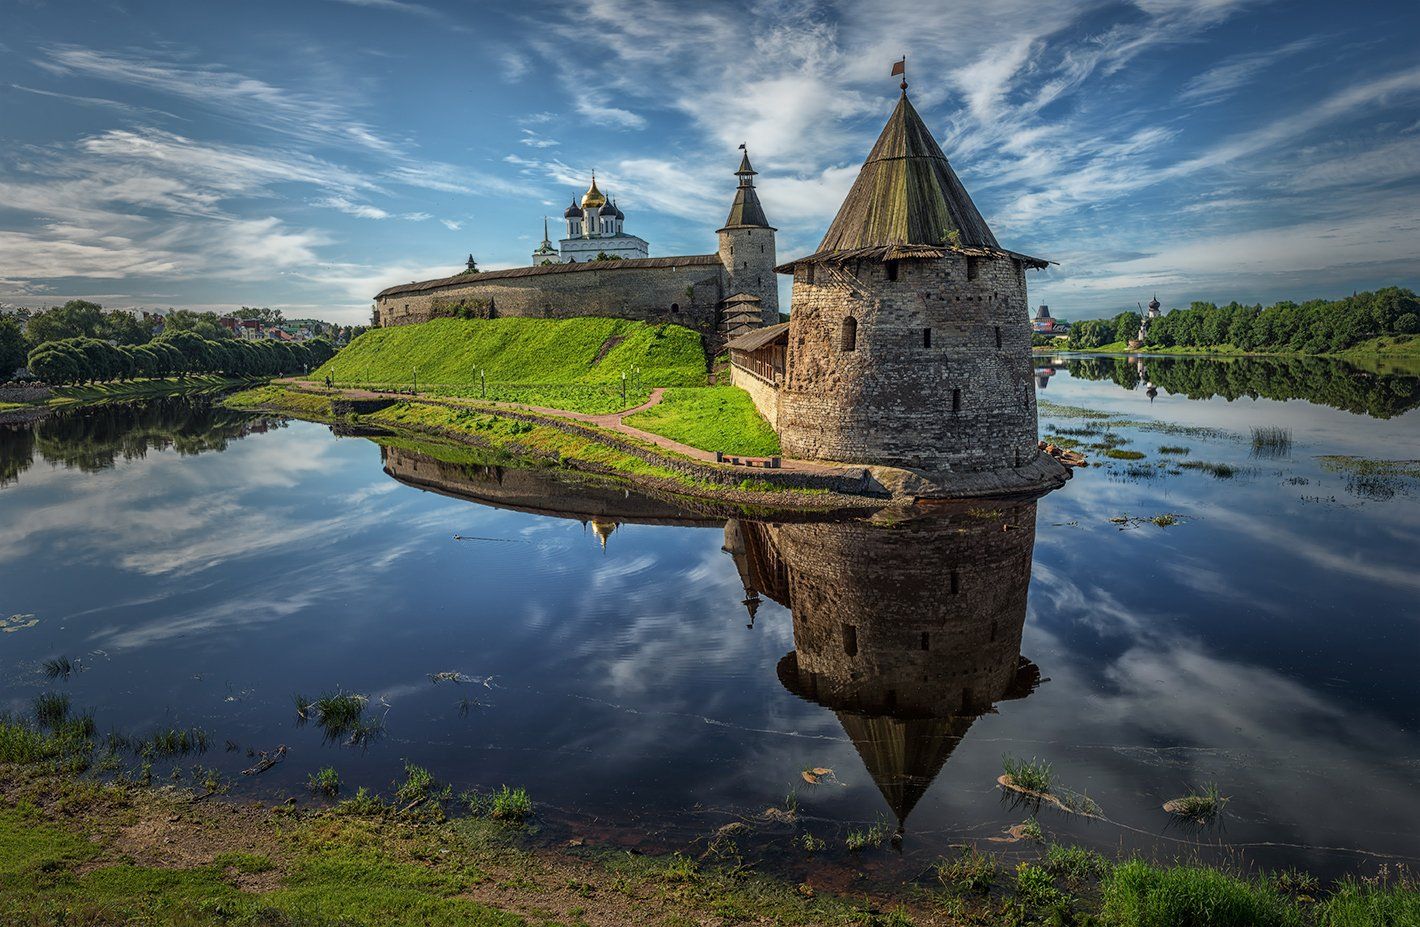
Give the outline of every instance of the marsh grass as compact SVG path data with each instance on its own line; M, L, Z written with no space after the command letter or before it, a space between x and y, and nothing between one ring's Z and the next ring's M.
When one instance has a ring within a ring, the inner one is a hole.
M1200 824L1208 823L1219 816L1230 799L1221 794L1216 783L1208 783L1198 788L1192 793L1171 800L1165 804L1165 809L1177 819Z
M71 705L69 696L61 693L45 693L36 698L34 704L34 713L37 721L41 726L52 730L65 722L69 715Z
M451 797L451 789L438 783L433 776L426 768L413 764L405 763L405 780L397 786L395 795L398 802L407 806L417 805L432 801L437 802L446 800Z
M1080 847L1051 844L1048 848L1042 864L1046 871L1072 885L1081 885L1093 879L1102 879L1109 871L1112 865L1100 854Z
M1230 479L1234 477L1240 472L1238 468L1228 464L1203 461L1194 459L1181 462L1177 465L1184 470L1196 470L1204 472L1218 479Z
M325 740L331 744L344 739L347 745L365 747L379 738L383 732L383 720L364 717L368 702L367 696L336 691L329 691L314 699L301 694L293 695L298 725L313 721L322 729Z
M1044 842L1045 836L1042 828L1036 817L1033 816L1018 826L1018 832L1021 839L1031 842Z
M1004 755L1002 761L1004 773L1017 787L1037 792L1048 793L1052 782L1052 766L1047 762L1034 757L1028 760L1021 759L1010 755Z
M1180 523L1179 517L1173 514L1168 513L1164 513L1152 517L1150 521L1160 528L1164 528L1176 525Z
M45 677L52 680L59 679L68 679L73 674L79 671L78 661L73 661L66 656L61 656L44 660L41 666Z
M529 794L525 788L519 787L514 788L504 784L499 789L486 793L473 790L467 791L460 796L461 801L471 814L508 823L521 823L533 815L533 804Z
M1187 456L1190 452L1190 448L1186 446L1176 445L1162 445L1157 449L1160 454L1179 456Z
M993 856L981 853L973 847L964 847L955 858L940 858L933 867L938 881L949 891L956 894L985 894L999 876L999 865Z
M341 783L338 772L332 767L324 767L309 776L307 786L310 791L316 794L332 798L339 794Z
M161 729L133 743L134 752L139 756L150 759L158 757L165 757L205 753L209 745L209 736L203 729L196 727L186 729L174 728Z
M1275 459L1284 458L1290 455L1293 441L1291 431L1285 428L1274 426L1263 426L1252 428L1251 452L1253 457L1263 459Z
M1146 455L1142 452L1114 447L1109 447L1104 452L1105 456L1120 460L1135 461L1144 459Z
M879 818L873 825L865 830L852 829L845 837L845 845L850 852L859 852L870 847L880 847L891 833L891 826L885 818Z

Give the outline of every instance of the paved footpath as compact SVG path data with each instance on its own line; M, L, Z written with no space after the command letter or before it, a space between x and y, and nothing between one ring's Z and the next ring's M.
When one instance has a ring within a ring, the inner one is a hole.
M575 420L630 436L689 458L709 463L717 463L715 453L684 444L664 436L641 430L625 423L623 418L650 409L662 401L665 388L652 389L647 402L633 408L614 413L598 414L581 413L521 403L478 400L480 404ZM338 387L333 391L342 398L357 399L417 399L423 402L457 408L468 408L468 403L452 397L402 393ZM866 468L859 466L827 464L782 457L779 470L810 474L860 476ZM307 381L287 378L276 382L309 392L329 394L322 386ZM731 464L727 458L719 463L747 470L763 470L765 458L742 457L741 460L753 460L754 464Z

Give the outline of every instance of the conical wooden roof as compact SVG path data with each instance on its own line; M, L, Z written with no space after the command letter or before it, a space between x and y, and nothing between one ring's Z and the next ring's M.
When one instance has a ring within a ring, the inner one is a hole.
M892 245L952 245L999 249L999 244L931 134L904 92L818 250L845 250Z
M1042 268L1048 262L1003 249L950 165L946 157L904 92L815 254L776 268L782 272L792 272L793 265L801 262L940 257L950 250L966 254L1010 256Z

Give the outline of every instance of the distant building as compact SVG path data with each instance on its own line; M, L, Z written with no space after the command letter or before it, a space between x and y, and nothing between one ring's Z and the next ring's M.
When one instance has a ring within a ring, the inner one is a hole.
M626 234L623 229L625 216L614 202L598 189L594 173L589 188L582 196L579 204L575 197L563 216L567 224L567 237L559 241L559 262L573 263L596 260L601 256L624 259L645 258L649 256L649 243L638 236ZM538 265L547 261L538 259L535 252L533 264ZM550 249L545 227L544 246Z
M1067 333L1070 326L1067 321L1055 319L1051 314L1047 305L1041 304L1031 322L1032 331L1038 334L1057 335Z

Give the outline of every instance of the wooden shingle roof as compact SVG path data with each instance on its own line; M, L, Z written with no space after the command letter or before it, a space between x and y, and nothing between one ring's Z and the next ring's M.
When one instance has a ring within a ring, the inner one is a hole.
M783 322L754 330L738 337L728 342L727 349L734 351L752 351L769 344L782 337L787 339L789 323Z
M881 260L940 257L949 252L1013 257L1039 267L1048 262L1002 249L932 135L904 92L815 254L778 267L781 272L791 272L794 264L871 258Z

